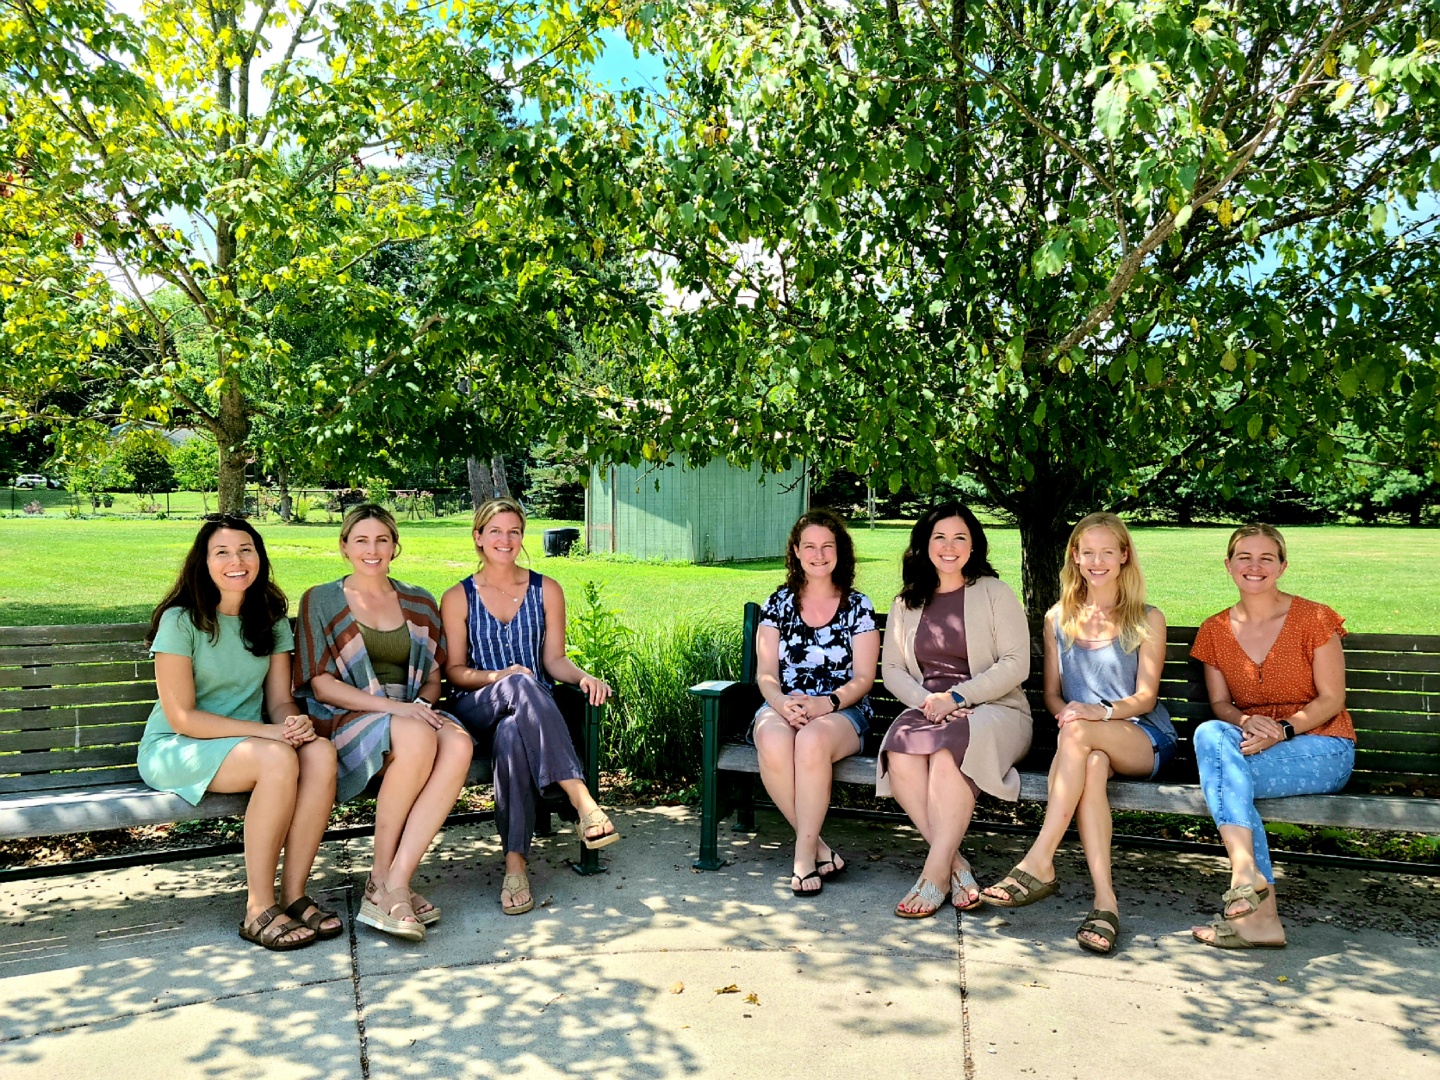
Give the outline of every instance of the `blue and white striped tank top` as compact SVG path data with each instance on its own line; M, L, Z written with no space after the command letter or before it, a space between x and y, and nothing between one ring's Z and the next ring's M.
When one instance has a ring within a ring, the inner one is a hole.
M462 580L468 607L467 625L469 648L469 666L482 670L498 671L517 663L533 671L538 681L548 689L554 684L543 669L542 650L545 633L545 617L543 597L543 576L531 569L526 592L514 617L508 622L501 622L492 615L481 601L472 574Z

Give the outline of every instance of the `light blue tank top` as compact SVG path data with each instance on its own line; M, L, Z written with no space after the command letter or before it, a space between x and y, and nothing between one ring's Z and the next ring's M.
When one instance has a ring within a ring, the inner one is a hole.
M1074 644L1066 645L1056 625L1054 631L1058 648L1062 695L1068 702L1097 703L1102 699L1114 701L1134 695L1136 689L1140 649L1126 653L1117 639L1099 648L1090 649ZM1157 700L1155 708L1147 714L1129 719L1143 721L1172 738L1176 734L1164 704Z
M516 663L533 670L537 680L549 689L554 682L546 675L541 658L545 631L545 616L543 596L543 575L531 570L526 592L514 617L508 622L501 622L488 611L480 599L472 575L462 579L468 607L469 666L481 670L499 671Z

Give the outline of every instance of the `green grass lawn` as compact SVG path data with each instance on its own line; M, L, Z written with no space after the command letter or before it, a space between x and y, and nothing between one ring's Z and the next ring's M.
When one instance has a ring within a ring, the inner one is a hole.
M52 512L43 517L0 519L0 626L143 620L171 582L198 524L192 520L68 520ZM1324 526L1286 529L1292 561L1284 586L1337 608L1354 631L1440 634L1440 530ZM527 545L531 565L559 580L574 604L584 581L600 582L607 603L635 628L686 618L736 620L745 600L763 600L783 579L781 560L718 566L632 562L609 558L546 559L540 556L540 530L558 523L532 520ZM1228 528L1155 527L1135 530L1153 601L1175 625L1192 625L1234 600L1235 592L1221 564ZM395 576L439 593L474 567L467 520L454 518L401 523L403 551L395 566ZM306 587L336 578L347 569L337 551L338 526L332 523L282 524L260 523L280 584L295 602ZM885 610L899 585L898 561L909 531L902 525L854 530L860 559L857 585ZM1019 542L1015 529L991 527L992 559L1003 579L1019 587Z

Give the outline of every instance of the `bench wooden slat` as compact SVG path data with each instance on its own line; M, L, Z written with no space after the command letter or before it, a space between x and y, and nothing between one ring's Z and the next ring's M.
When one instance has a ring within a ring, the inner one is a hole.
M1440 669L1440 664L1434 654L1404 653L1396 652L1388 653L1368 651L1353 651L1346 649L1345 658L1347 672L1364 670L1383 671L1397 671L1433 673Z
M61 644L141 640L149 629L149 623L117 623L111 624L46 625L40 626L0 627L0 646L39 646Z
M1356 752L1356 766L1371 770L1384 770L1410 775L1418 780L1433 779L1440 775L1440 751L1424 752L1407 752L1387 750L1367 750L1361 745Z
M101 786L118 783L141 784L137 767L134 763L132 753L130 763L74 772L38 772L17 776L0 776L0 802L8 799L11 794L70 788Z
M146 724L112 724L0 733L0 772L5 771L6 756L14 752L43 750L55 748L73 748L137 744L143 735Z
M55 750L17 753L0 756L0 774L28 774L44 772L57 772L128 764L134 766L137 751L133 746L95 749L83 749L79 751ZM3 786L9 788L9 781L3 781Z
M248 794L209 794L194 808L176 794L156 791L132 779L128 782L81 786L72 778L70 784L56 789L0 798L0 839L14 839L160 824L184 820L203 820L242 815L248 803Z
M29 646L10 648L0 648L0 668L4 668L42 664L71 664L148 659L150 653L143 642L136 640L62 646Z
M155 664L149 660L135 660L127 662L92 664L71 664L10 668L0 668L0 688L24 688L126 682L147 682L153 685Z
M1360 690L1394 690L1430 693L1440 693L1440 673L1422 672L1424 673L1388 671L1347 671L1346 676L1347 694L1351 689Z
M153 693L149 700L132 703L96 706L0 712L0 731L66 729L76 726L104 725L146 720L154 706Z
M1440 661L1440 635L1407 635L1363 633L1352 633L1342 639L1347 653L1356 650L1380 652L1403 653L1432 654Z
M0 710L38 708L77 705L121 704L156 699L156 688L154 682L136 682L95 685L59 687L51 689L20 689L0 690Z
M1353 710L1352 720L1360 736L1359 742L1362 746L1369 742L1371 732L1386 732L1407 733L1434 736L1440 733L1440 717L1433 713L1389 713L1381 711Z

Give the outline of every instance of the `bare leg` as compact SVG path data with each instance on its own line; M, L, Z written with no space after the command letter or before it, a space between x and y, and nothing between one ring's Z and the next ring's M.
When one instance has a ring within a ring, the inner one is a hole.
M797 832L793 869L797 882L816 869L820 843L820 830L827 811L832 786L834 762L857 752L860 746L859 737L850 721L836 712L812 720L797 732L793 743L794 766L794 814L792 822Z
M433 768L439 748L439 734L423 720L392 716L390 732L391 749L387 757L375 815L374 860L370 877L377 887L388 893L409 882L389 881L409 815ZM395 901L388 901L380 906L388 913ZM406 921L419 921L402 912L398 917ZM408 895L403 902L408 906Z
M335 747L329 739L317 738L297 748L299 774L297 794L293 816L284 844L284 864L282 874L282 905L286 906L307 893L307 883L335 798L337 763ZM322 922L322 928L329 930L341 926L338 917ZM309 918L315 910L312 906L302 913L302 918Z
M797 732L773 710L767 708L760 715L755 724L752 736L756 747L762 782L768 794L792 828L796 826L795 805L795 748Z
M1107 783L1112 771L1109 756L1100 751L1092 751L1087 758L1086 784L1077 812L1077 826L1094 887L1093 909L1119 914L1118 899L1114 893L1111 860L1113 822L1108 798ZM1087 931L1083 936L1097 948L1107 951L1109 944L1097 934Z
M957 852L967 830L976 805L974 794L950 751L940 750L931 755L929 774L928 807L930 852L923 871L925 877L939 886L948 887L948 879L956 860Z
M249 922L275 905L275 878L279 854L294 813L299 773L298 756L289 744L270 739L248 738L229 752L207 790L219 793L252 792L245 816L244 846L247 886L247 903L245 921ZM313 936L308 929L298 928L281 936L280 942L300 941Z
M1088 762L1093 751L1104 754L1115 771L1128 775L1148 776L1153 767L1154 751L1148 735L1133 723L1076 720L1059 728L1057 751L1050 770L1049 793L1045 817L1040 833L1017 866L1044 883L1055 878L1054 856L1092 778ZM990 886L983 894L1004 900L1006 894L997 886ZM1019 885L1011 877L998 884Z
M412 876L446 818L453 809L470 767L473 745L471 737L456 724L448 723L436 733L437 747L430 772L410 809L394 856L387 870L384 883L389 889L409 891Z

